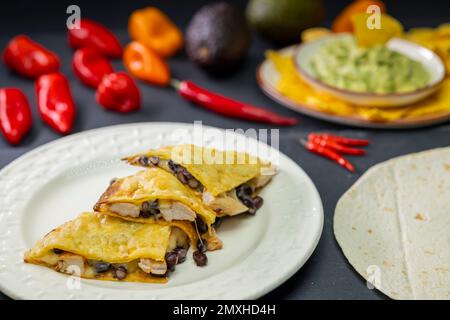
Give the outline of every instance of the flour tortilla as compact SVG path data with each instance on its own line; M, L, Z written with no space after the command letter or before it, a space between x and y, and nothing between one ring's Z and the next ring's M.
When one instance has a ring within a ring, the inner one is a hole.
M450 148L441 148L397 158L375 166L362 176L339 200L335 211L334 222L334 232L337 240L349 262L365 279L370 281L381 291L388 296L395 299L450 299Z

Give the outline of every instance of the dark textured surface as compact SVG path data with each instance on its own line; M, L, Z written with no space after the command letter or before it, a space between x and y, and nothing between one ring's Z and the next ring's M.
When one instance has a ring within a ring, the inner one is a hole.
M381 299L384 295L367 289L364 282L346 262L334 239L332 228L333 212L338 199L366 169L375 164L395 156L428 149L450 145L450 124L415 130L393 131L363 130L335 125L298 115L279 106L263 95L256 85L254 74L257 66L263 59L263 51L272 46L255 36L250 51L242 67L237 73L225 78L212 78L199 70L182 54L170 60L173 75L181 79L189 78L210 89L291 116L296 116L301 120L297 126L280 130L280 149L300 165L310 175L322 197L325 214L325 222L321 241L311 258L302 269L284 284L266 296L267 298L292 299ZM80 84L70 70L71 51L66 44L65 33L66 8L68 4L80 4L83 15L97 20L113 28L124 44L128 41L126 30L127 18L133 9L155 4L164 10L184 29L193 13L206 1L123 1L115 3L110 1L61 1L49 2L17 0L13 3L3 4L0 13L0 45L2 49L10 38L19 33L26 33L58 53L62 58L63 65L62 70L69 78L78 108L78 115L75 126L75 132L116 124L149 121L167 121L190 122L201 119L204 124L225 128L261 128L265 127L247 122L221 117L182 101L172 89L155 88L140 83L144 108L139 112L128 115L106 112L95 103L93 91ZM363 158L353 158L358 170L358 174L350 174L339 167L304 151L296 141L311 131L327 130L350 136L369 138L373 143L368 150L370 154ZM42 124L36 113L33 83L11 74L0 64L0 87L15 86L22 88L32 103L34 118L33 130L19 147L11 147L0 137L0 167L5 166L22 154L42 144L60 138L52 130ZM393 1L386 1L390 12L408 26L434 26L449 19L449 1ZM327 5L328 17L333 17L348 1L328 0ZM116 69L123 69L120 61L113 61ZM230 1L243 6L244 1Z

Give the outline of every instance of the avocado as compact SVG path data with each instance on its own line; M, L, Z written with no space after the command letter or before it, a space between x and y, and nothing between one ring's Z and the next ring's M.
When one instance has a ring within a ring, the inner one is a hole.
M316 26L322 22L325 16L323 4L321 0L250 0L247 6L246 12L247 18L251 26L255 28L259 33L276 43L282 45L286 45L300 41L300 36L302 31L308 28Z
M193 17L188 26L186 33L186 50L189 58L195 63L201 67L213 73L222 73L232 71L236 67L246 54L251 41L250 29L243 13L238 7L225 3L221 2L202 7Z

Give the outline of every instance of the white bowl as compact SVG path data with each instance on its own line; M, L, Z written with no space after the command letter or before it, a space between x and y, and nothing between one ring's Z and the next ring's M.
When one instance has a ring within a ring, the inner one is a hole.
M364 106L379 107L397 107L412 104L423 99L438 90L445 78L446 71L443 63L439 56L432 51L415 43L403 39L395 38L392 39L386 44L389 49L399 52L412 59L421 63L427 69L431 76L431 79L428 85L411 92L386 94L366 93L357 92L338 88L327 84L316 78L310 64L311 58L316 54L318 49L323 45L329 42L352 37L350 34L341 34L324 37L318 40L302 44L298 48L294 56L294 61L298 71L304 80L315 89L332 95L350 103Z

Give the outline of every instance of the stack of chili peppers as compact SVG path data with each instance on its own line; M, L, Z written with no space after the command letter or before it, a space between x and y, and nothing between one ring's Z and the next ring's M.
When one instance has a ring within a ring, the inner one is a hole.
M369 141L364 139L355 139L334 135L322 133L309 133L307 141L303 140L300 141L306 149L314 153L334 161L351 172L355 172L355 167L342 155L344 154L356 156L361 156L366 154L365 150L356 147L361 147L369 145Z
M72 61L73 73L86 85L96 90L96 101L106 109L123 113L134 111L141 107L141 99L139 90L133 79L126 72L114 72L109 59L123 57L125 67L135 77L148 83L163 86L172 85L179 93L181 97L222 115L249 120L279 125L293 125L297 123L296 119L283 117L264 109L230 99L206 90L189 81L180 81L173 79L165 59L179 51L183 46L183 37L181 32L165 14L156 8L148 7L131 13L129 24L129 34L133 41L124 50L115 35L103 25L88 19L81 19L78 28L68 30L68 41L71 47L76 49ZM13 38L8 44L3 55L4 64L18 74L35 81L38 110L42 120L59 133L66 134L71 132L76 114L76 108L67 79L59 70L61 61L56 54L22 34ZM11 144L18 144L31 128L32 124L31 110L27 98L19 88L0 88L0 130Z

